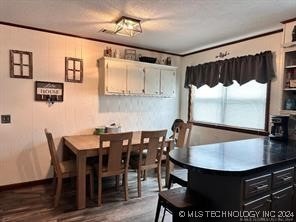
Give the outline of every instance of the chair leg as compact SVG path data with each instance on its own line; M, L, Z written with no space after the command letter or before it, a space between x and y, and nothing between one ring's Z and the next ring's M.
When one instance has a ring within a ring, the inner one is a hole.
M100 177L98 177L98 206L101 206L102 204L102 178Z
M124 180L124 184L125 198L126 202L128 199L128 173L125 173L123 176Z
M62 181L63 183L62 179L63 181L62 177L58 177L57 180L56 195L55 193L54 207L57 207L58 206L61 195L62 187Z
M124 186L125 182L125 176L122 176L122 186Z
M164 210L161 222L164 222L165 215L167 210L165 206Z
M172 184L172 176L171 175L169 176L168 187L166 188L170 189Z
M120 181L119 175L116 175L116 185L115 185L117 192L119 189L119 179Z
M141 171L142 170L138 169L137 174L137 178L138 182L137 180L138 192L138 197L141 197Z
M157 173L158 181L159 193L162 189L162 185L161 182L162 184L161 179L161 166L158 166L157 169Z
M53 194L54 196L55 191L57 187L56 188L57 184L57 180L56 173L54 172L52 184L53 190Z
M159 197L158 199L157 208L156 209L155 222L158 222L160 211L161 207L161 203Z
M144 170L143 177L144 182L147 178L147 170Z
M90 199L93 200L94 198L94 176L92 172L89 174L89 176L90 182L89 180L90 186Z

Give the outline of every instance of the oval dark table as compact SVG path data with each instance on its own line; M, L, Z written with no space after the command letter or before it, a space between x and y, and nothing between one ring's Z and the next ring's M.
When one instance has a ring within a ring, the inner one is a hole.
M214 218L209 219L208 221L241 221L241 218L233 218L234 214L227 218L221 217L222 212L250 211L255 210L267 211L280 210L288 213L284 215L290 220L292 215L287 214L295 212L294 181L296 181L294 174L294 168L296 164L296 141L283 142L271 140L267 137L205 145L194 146L187 148L181 148L170 151L169 156L170 160L175 164L188 169L188 187L206 200L205 209L218 212ZM286 195L276 195L279 193ZM281 203L279 201L282 196ZM203 212L204 217L206 212Z

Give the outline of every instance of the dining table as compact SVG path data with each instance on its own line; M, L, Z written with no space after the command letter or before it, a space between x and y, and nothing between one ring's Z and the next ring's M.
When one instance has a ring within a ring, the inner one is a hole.
M99 135L74 135L70 136L64 136L63 139L65 148L69 148L76 156L76 168L77 172L76 181L76 199L77 209L84 209L86 206L86 164L87 158L92 157L98 156L98 149L100 149ZM164 146L166 150L165 155L166 155L165 166L166 167L165 172L165 185L168 186L169 176L173 165L170 163L168 154L174 147L174 139L166 139ZM137 131L133 133L131 145L131 151L135 151L139 150L141 142L141 131ZM103 148L108 148L107 146Z

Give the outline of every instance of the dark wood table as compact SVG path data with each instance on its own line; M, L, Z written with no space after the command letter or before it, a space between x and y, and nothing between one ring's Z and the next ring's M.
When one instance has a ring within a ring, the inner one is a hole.
M76 194L77 202L77 208L82 209L86 207L86 159L89 157L93 157L98 156L99 142L99 136L95 135L78 135L74 136L64 136L64 142L65 146L69 148L76 156L77 172L77 182L76 180L77 188ZM169 160L168 155L169 151L173 149L174 145L173 140L169 139L165 141L165 146L167 150L166 155L167 153L166 164L166 169L165 182L167 187L170 172L172 167ZM139 150L141 136L141 132L134 132L132 140L132 150Z

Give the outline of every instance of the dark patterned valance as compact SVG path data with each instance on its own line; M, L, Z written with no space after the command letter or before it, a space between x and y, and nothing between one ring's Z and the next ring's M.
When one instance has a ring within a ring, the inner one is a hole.
M275 75L273 67L273 60L271 51L266 51L255 55L251 55L239 57L223 60L201 64L194 66L188 66L186 70L185 84L184 87L187 88L192 84L198 88L206 84L210 87L215 87L218 83L222 83L224 87L225 86L229 86L233 84L233 80L235 80L241 85L242 85L252 80L255 80L260 83L266 83L270 81Z

